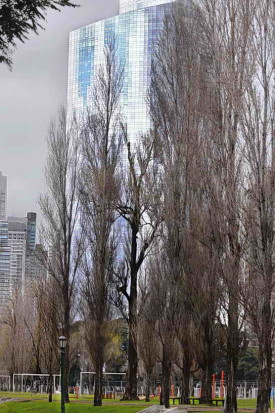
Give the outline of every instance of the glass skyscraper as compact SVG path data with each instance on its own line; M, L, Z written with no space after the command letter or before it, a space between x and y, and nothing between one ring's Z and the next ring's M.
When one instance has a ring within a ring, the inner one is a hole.
M70 114L74 109L79 115L87 106L91 106L92 93L94 82L95 74L104 60L104 46L114 39L116 45L118 57L125 68L124 85L121 101L122 111L126 121L130 138L134 139L139 133L148 130L150 122L146 100L146 95L148 89L153 45L161 29L164 17L174 0L120 0L119 15L81 28L70 33L69 65L68 76L68 109Z

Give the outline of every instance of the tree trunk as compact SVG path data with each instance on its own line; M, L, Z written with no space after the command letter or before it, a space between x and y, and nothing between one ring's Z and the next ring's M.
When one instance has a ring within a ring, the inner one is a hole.
M132 235L131 244L131 277L130 296L128 300L129 306L129 331L128 354L128 368L127 381L125 393L123 400L138 400L137 380L138 364L138 358L136 346L137 322L137 275L138 271L137 262L137 240L138 228L134 223L131 226Z
M49 379L49 402L51 403L53 400L53 376L54 375L50 374Z
M237 404L236 381L236 375L238 359L239 349L239 340L238 317L238 305L237 298L230 294L229 297L228 322L227 354L227 388L226 403L224 413L237 413Z
M70 362L70 305L68 297L69 295L69 286L66 286L66 292L64 295L65 306L64 311L64 333L67 340L67 345L66 343L64 362L65 360L64 371L64 397L65 403L69 403L70 402L68 389L69 385L68 380L69 382Z
M159 397L160 405L164 405L163 394L163 385L161 385L160 388L160 396Z
M132 335L136 333L136 327L132 325L133 326L129 325L129 337L128 360L128 365L127 382L126 386L125 395L123 396L123 400L138 400L137 387L137 378L138 364L136 347L135 340ZM131 332L133 328L135 331Z
M235 380L236 369L234 366L234 356L230 354L228 356L227 376L228 377L227 384L227 391L226 400L225 413L237 413L237 406L236 387Z
M35 357L36 359L36 364L35 373L39 375L43 372L42 371L40 367L40 355L38 350L37 349Z
M146 402L150 402L151 385L151 377L152 373L151 371L147 371L146 376L146 393L145 391L146 395Z
M210 324L206 319L205 324L206 328L204 332L204 365L202 371L202 390L201 394L202 402L206 404L211 404L212 394L212 388L211 377L213 366L213 358L214 360L213 351L213 342L214 340ZM214 319L213 322L214 324Z
M96 365L95 372L95 387L94 402L94 406L102 406L102 394L103 390L102 386L103 376L103 357L101 354L98 358Z
M169 401L170 396L170 392L171 382L170 378L171 374L171 363L168 358L169 350L164 349L163 354L163 400L165 408L170 408L170 399Z
M201 395L202 403L211 405L212 393L211 376L212 366L211 368L209 364L207 359L206 362L204 370L203 368L202 376L202 380Z
M189 385L189 395L193 396L194 394L194 379L193 375L190 376Z
M191 378L190 368L189 364L183 360L182 378L181 389L181 404L185 404L186 403L186 399L189 398L190 392L190 376Z
M16 390L13 388L13 373L11 373L9 374L10 380L10 391L12 392Z
M259 342L259 365L260 363L259 373L257 405L256 413L268 413L270 410L270 403L271 381L272 357L272 324L270 304L270 300L268 298L263 306L262 315L262 336Z

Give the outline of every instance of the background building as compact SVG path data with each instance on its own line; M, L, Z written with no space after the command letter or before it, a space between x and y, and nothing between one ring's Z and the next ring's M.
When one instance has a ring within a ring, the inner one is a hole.
M35 250L36 242L36 224L37 214L32 212L28 212L30 213L27 213L27 248L29 251L33 251Z
M133 145L142 132L146 132L150 127L150 118L147 102L147 94L150 83L151 68L153 48L162 27L164 19L171 8L174 0L120 0L119 15L86 26L71 32L69 43L68 90L67 103L69 116L75 113L80 117L87 107L92 108L96 74L104 62L106 46L114 41L118 59L124 69L124 83L120 101L121 111L127 125L128 137ZM116 222L123 236L127 233L125 222L122 218ZM119 242L119 254L124 255L123 245ZM126 159L126 151L124 147L123 159Z
M10 296L10 256L11 254L9 240L8 225L8 221L0 221L0 307Z
M1 171L0 173L0 221L2 220L6 220L6 218L7 212L6 214L7 206L7 177L3 176Z
M26 277L28 278L32 278L36 272L36 268L37 262L35 255L36 243L36 221L37 217L36 213L31 212L27 214L27 224L26 245Z
M36 244L36 223L37 215L33 212L29 212L26 217L21 218L15 217L8 217L8 230L10 250L10 286L11 292L14 285L19 282L23 283L26 281L31 281L40 276L47 276L47 271L43 263L46 262L47 253L45 252L40 244Z
M25 282L25 275L26 253L26 242L27 222L26 218L20 218L8 217L8 229L10 252L10 270L9 274L10 278L10 293L12 294L13 289L16 284Z
M127 12L141 9L147 7L164 4L169 2L166 0L120 0L119 10L120 14Z
M97 22L74 31L70 35L68 82L68 107L69 113L75 110L79 115L88 106L92 106L92 96L95 74L104 60L104 46L114 39L116 45L118 57L123 65L125 72L124 86L121 101L122 111L126 121L130 139L135 140L139 133L148 129L150 125L150 120L146 103L146 97L149 83L153 45L162 26L164 18L174 0L120 0L120 14L112 18Z
M0 304L5 301L9 298L10 286L9 272L10 270L10 249L8 233L8 224L6 220L7 202L7 177L3 176L1 171L0 174Z
M36 213L32 212L27 213L27 217L6 217L7 213L7 178L0 173L0 306L8 300L11 296L15 285L19 283L23 286L26 280L32 280L40 276L47 276L47 271L42 263L47 261L47 253L43 250L42 246L36 244ZM41 257L44 259L41 262Z

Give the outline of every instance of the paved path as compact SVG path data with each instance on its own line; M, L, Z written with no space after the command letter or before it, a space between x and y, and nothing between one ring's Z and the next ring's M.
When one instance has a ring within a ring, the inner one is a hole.
M6 403L8 402L12 402L19 401L22 399L14 398L0 398L0 404Z

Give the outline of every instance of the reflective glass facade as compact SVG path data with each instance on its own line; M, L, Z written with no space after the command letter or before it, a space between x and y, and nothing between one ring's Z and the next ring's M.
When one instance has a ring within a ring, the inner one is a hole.
M120 14L123 13L136 10L142 9L142 8L154 6L168 3L170 1L164 0L121 0L120 3Z
M77 113L81 113L85 107L93 105L91 99L95 74L103 61L104 55L104 47L110 40L115 39L119 59L125 67L125 78L121 104L123 113L127 122L130 138L134 139L139 133L148 129L150 123L146 101L146 94L148 89L153 45L161 28L164 17L174 0L121 0L120 7L120 15L86 26L74 31L70 35L69 67L68 76L68 109L70 113L73 109Z

